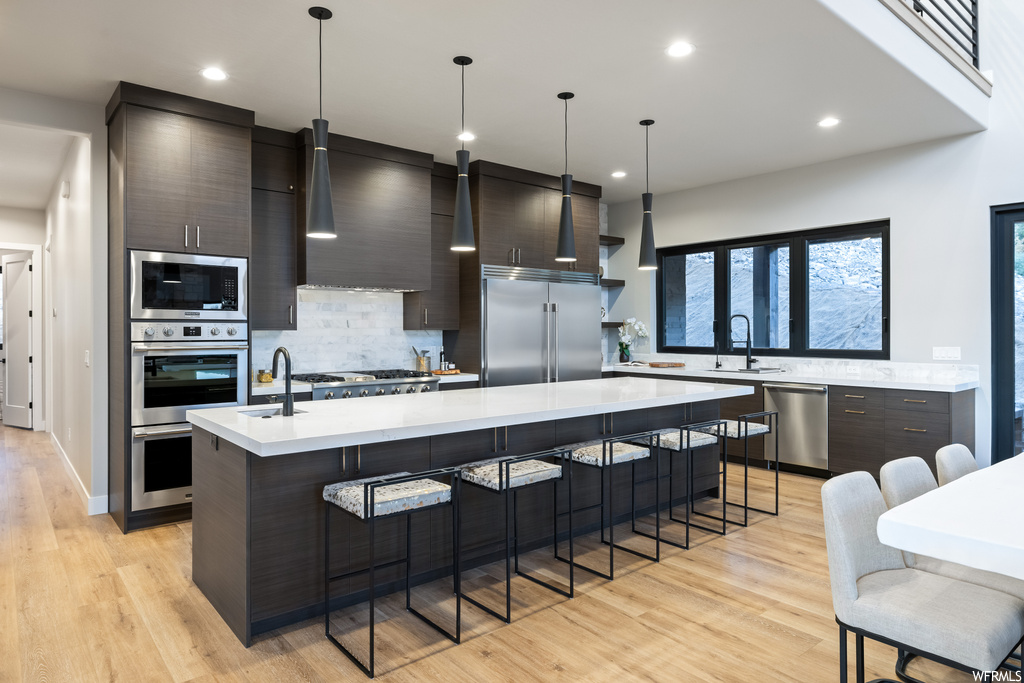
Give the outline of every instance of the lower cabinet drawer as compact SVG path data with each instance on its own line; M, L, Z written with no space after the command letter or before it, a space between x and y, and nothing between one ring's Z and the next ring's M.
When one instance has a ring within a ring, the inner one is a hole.
M887 461L904 457L917 456L922 458L935 470L935 453L937 449L950 443L950 417L948 413L942 413L907 410L885 410L885 457Z
M865 470L877 478L880 468L885 461L885 443L884 420L879 412L874 415L830 411L829 419L828 458L828 470L836 474Z
M949 413L950 407L950 394L943 392L917 391L885 389L885 406L886 410L898 411L903 410L916 412L937 413Z

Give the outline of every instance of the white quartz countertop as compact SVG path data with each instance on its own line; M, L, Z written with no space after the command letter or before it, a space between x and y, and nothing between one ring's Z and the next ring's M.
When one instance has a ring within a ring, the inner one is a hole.
M252 396L263 395L283 394L285 390L285 381L282 379L276 379L269 383L264 383L256 382L252 383ZM439 383L450 383L473 382L479 381L479 375L466 373L462 373L451 375L439 375ZM292 390L293 394L309 393L312 389L309 383L297 381L292 381Z
M785 372L767 373L750 373L735 371L716 371L708 369L670 368L658 368L646 366L630 366L623 364L603 365L602 372L624 372L655 376L713 380L718 379L737 379L766 382L813 384L928 391L955 392L978 388L980 384L977 380L967 379L952 373L948 376L929 375L918 378L913 377L885 378L867 378L823 371L820 375Z
M729 398L754 393L751 387L649 378L622 378L470 389L414 395L392 395L357 401L319 401L298 403L295 416L252 417L243 413L262 408L258 406L189 410L186 417L191 423L260 456L268 456L429 436L473 430Z

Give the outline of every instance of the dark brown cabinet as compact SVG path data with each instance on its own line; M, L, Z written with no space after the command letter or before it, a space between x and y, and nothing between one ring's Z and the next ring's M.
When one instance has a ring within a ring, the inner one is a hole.
M297 230L297 262L298 284L359 288L379 288L413 291L429 290L431 285L431 171L434 163L430 155L331 134L327 143L337 239L307 239L303 229ZM297 225L304 226L308 188L311 179L313 150L311 131L299 132L301 142L297 150L301 181L297 185Z
M459 330L459 254L450 250L453 217L449 216L431 214L431 224L430 289L422 291L403 294L403 326L405 330Z
M248 256L250 212L250 128L136 106L126 105L125 204L128 248L232 256Z
M829 470L835 474L865 470L871 472L877 479L879 469L885 461L885 431L884 390L858 387L831 386L829 398L828 417L829 434L828 438L829 460Z

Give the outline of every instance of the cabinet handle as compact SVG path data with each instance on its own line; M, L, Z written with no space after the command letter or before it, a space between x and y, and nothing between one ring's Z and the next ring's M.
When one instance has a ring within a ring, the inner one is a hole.
M341 453L341 476L343 477L347 476L346 473L346 460L347 448L342 446Z
M865 414L865 411L857 410L850 410L849 409L845 410L846 413L859 414Z
M184 226L184 247L187 248L188 246L188 228L187 224L185 225Z
M196 227L196 249L198 250L200 247L200 227L198 224Z
M423 322L425 328L428 324L428 309L424 307L423 314Z
M927 403L927 400L911 399L903 399L903 402L914 403L918 403L923 404Z
M614 434L614 413L613 413L609 415L610 421L610 427L609 432L610 434Z
M846 393L845 398L860 399L864 399L865 397L866 396L858 395L851 395L847 394Z
M508 265L515 265L515 248L510 248L507 257L507 261Z
M516 248L517 254L517 264L521 265L521 248Z
M289 305L288 308L288 319L289 325L293 324L293 305Z
M600 434L603 435L606 433L606 415L602 413L602 425L601 429Z
M496 426L493 430L494 445L493 446L492 452L496 453L498 452L497 441L498 438L497 433L497 429Z
M508 429L507 424L504 428L504 450L508 451Z
M355 473L358 475L361 469L361 445L357 445L357 460Z
M928 431L925 429L920 429L910 428L904 427L904 431L912 432L925 433Z

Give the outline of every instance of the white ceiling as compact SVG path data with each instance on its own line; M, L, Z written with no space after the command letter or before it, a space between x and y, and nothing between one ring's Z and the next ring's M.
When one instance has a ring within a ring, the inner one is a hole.
M56 131L0 124L0 206L29 209L45 209L51 191L66 157L72 138L69 134Z
M577 93L569 105L569 167L577 180L602 184L607 202L631 198L643 191L644 139L638 120L651 117L651 191L659 193L778 170L980 129L975 122L814 0L524 0L488 2L402 0L351 2L325 1L335 17L324 24L324 115L335 132L432 153L437 159L453 163L459 129L459 70L450 59L463 53L476 60L467 70L467 128L479 136L467 146L473 157L553 174L562 173L563 103L554 96L565 89ZM0 5L0 86L104 104L118 81L124 80L255 110L258 124L289 130L306 127L317 114L317 26L304 3L273 0L181 0L158 2L133 0L1 0ZM697 45L696 53L684 59L667 58L663 48L679 38ZM202 79L197 72L208 64L222 67L231 77L220 84ZM828 114L843 119L839 127L821 130L815 122ZM608 177L617 168L630 174L620 181Z

